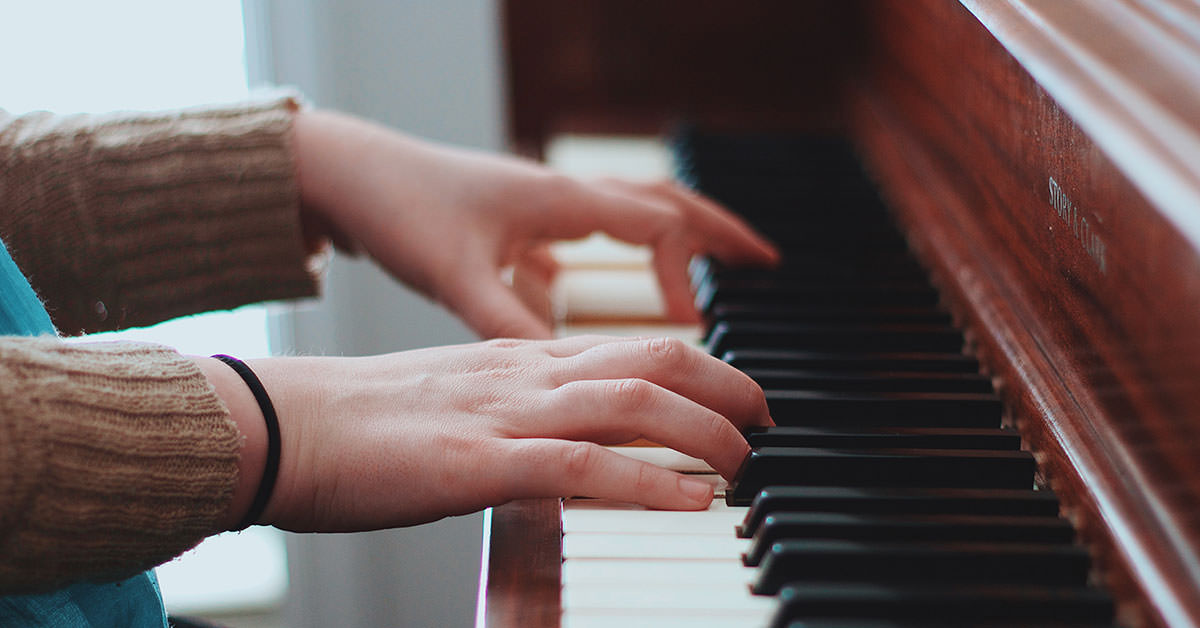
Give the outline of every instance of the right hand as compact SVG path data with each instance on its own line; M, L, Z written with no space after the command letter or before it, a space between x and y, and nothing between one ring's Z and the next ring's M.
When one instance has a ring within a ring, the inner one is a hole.
M591 336L547 341L502 340L360 358L270 358L251 362L276 406L282 433L281 467L274 493L260 522L295 531L355 531L416 524L474 511L520 498L586 496L626 501L664 509L702 509L712 501L711 487L701 481L608 451L597 444L619 444L643 437L705 460L727 479L732 477L750 450L739 428L772 424L761 388L740 371L677 340ZM238 521L257 482L248 482L230 513L229 526ZM202 369L217 375L218 392L241 383L222 376L202 359ZM236 416L235 420L253 425L261 416ZM266 447L251 436L245 448Z
M546 248L551 242L582 238L596 231L653 249L653 264L669 318L679 322L698 323L686 268L694 253L707 254L730 264L768 266L779 262L779 252L745 222L715 202L672 182L634 183L615 180L581 181L525 160L432 144L365 121L330 112L302 111L295 122L298 177L306 222L338 241L354 243L398 279L449 307L482 337L553 338L551 322L527 306L529 298L502 279L506 269L535 267L544 287L555 268Z

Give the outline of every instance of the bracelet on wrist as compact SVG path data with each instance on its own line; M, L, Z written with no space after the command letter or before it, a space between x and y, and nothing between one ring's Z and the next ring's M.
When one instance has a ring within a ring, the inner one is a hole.
M262 514L272 494L279 468L280 460L281 440L278 419L273 405L262 383L252 370L243 361L228 355L219 354L211 356L231 367L243 380L252 393L263 415L267 432L267 454L261 479L253 500L247 512L235 530L243 530L255 524Z

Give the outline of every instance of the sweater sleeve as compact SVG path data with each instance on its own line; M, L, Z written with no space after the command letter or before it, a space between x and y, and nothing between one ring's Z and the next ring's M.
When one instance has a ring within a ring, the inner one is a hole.
M290 139L295 102L286 96L239 104L162 113L57 116L43 112L14 117L0 112L0 238L42 299L59 331L68 335L150 324L185 314L236 307L247 303L314 295L318 285L300 223L299 196Z
M127 342L69 343L53 338L0 337L0 594L48 591L81 579L104 581L124 578L173 558L217 530L217 521L228 507L236 480L241 435L209 383L192 361L165 347Z

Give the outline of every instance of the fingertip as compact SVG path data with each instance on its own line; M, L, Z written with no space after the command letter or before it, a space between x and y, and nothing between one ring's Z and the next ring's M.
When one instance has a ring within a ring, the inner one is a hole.
M518 338L544 340L553 338L553 331L549 321L544 320L528 308L512 288L490 279L482 282L474 282L470 291L448 303L474 331L484 338Z
M743 252L745 261L755 265L759 265L769 268L776 268L782 261L782 255L778 248L775 244L759 234L752 232ZM727 259L726 261L736 263L738 259Z
M697 508L705 508L710 505L713 499L713 487L710 483L684 475L680 475L678 479L678 484L679 492L690 502Z
M684 324L693 324L701 322L701 318L690 299L667 307L667 319L675 323Z
M776 268L782 261L782 254L776 245L768 241L764 241L762 246L765 259L770 268Z

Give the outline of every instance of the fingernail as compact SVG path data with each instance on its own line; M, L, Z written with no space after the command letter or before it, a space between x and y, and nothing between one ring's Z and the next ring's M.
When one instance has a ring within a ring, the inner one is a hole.
M679 491L693 501L700 502L708 501L712 498L713 492L712 485L707 482L682 475L679 479Z

